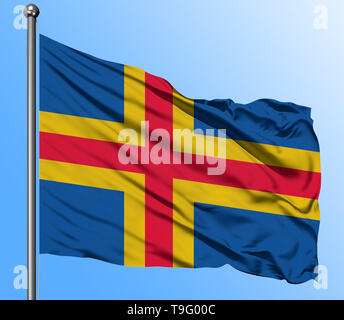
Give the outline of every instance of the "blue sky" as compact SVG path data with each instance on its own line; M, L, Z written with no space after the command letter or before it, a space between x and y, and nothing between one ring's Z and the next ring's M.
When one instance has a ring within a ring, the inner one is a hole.
M312 281L299 285L292 285L282 281L257 277L240 272L227 265L218 269L202 269L196 270L151 268L147 269L126 268L94 260L43 255L41 259L40 282L40 298L45 299L269 299L335 299L344 297L344 279L342 275L344 244L344 211L341 203L344 173L341 165L344 159L343 143L344 93L344 45L343 41L344 23L344 2L340 0L302 0L276 1L272 0L232 1L178 0L170 1L146 0L108 1L73 0L35 1L40 8L39 28L42 33L58 41L103 59L136 66L169 80L178 91L191 98L230 98L237 102L246 103L261 98L270 98L297 103L311 107L314 126L320 142L322 167L322 189L320 198L321 220L319 239L319 262L328 269L328 290L316 290ZM0 248L0 299L24 299L27 291L14 289L14 266L26 264L26 30L22 29L22 21L16 7L27 3L17 0L3 0L0 27L1 49L0 53L1 75L0 161L2 170L0 187L1 201ZM319 13L314 12L317 4L328 10L328 29L315 29L314 21Z

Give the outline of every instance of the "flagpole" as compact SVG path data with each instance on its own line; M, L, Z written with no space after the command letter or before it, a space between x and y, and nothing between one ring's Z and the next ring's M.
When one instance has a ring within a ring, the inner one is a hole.
M38 7L33 4L28 4L25 8L23 13L27 19L27 300L36 300L36 19L40 13Z

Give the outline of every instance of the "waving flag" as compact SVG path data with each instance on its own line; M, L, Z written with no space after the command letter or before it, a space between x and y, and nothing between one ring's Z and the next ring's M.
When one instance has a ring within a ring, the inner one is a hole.
M317 238L320 215L317 201L320 190L320 159L318 142L313 130L309 108L293 104L264 99L245 105L236 103L229 99L205 100L192 100L181 95L166 81L135 67L104 61L61 44L40 35L40 253L95 258L121 265L141 267L159 266L166 267L217 267L227 264L247 273L287 280L292 283L300 283L315 277L314 269L317 265Z

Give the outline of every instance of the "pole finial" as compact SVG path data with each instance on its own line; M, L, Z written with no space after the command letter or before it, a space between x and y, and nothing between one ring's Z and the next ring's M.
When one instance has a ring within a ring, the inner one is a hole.
M28 4L25 8L23 12L23 13L26 18L31 17L37 18L38 17L40 12L38 7L36 5L32 4Z

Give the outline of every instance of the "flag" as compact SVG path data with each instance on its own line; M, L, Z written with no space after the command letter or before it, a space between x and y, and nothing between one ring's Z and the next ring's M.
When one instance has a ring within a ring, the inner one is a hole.
M291 283L300 283L314 278L317 264L317 239L320 216L318 202L320 187L320 152L310 113L310 108L268 99L261 99L248 104L240 104L228 99L203 100L187 98L174 89L167 81L135 67L101 60L40 35L40 253L93 258L121 265L137 267L182 267L189 268L231 266L246 273L286 280Z

